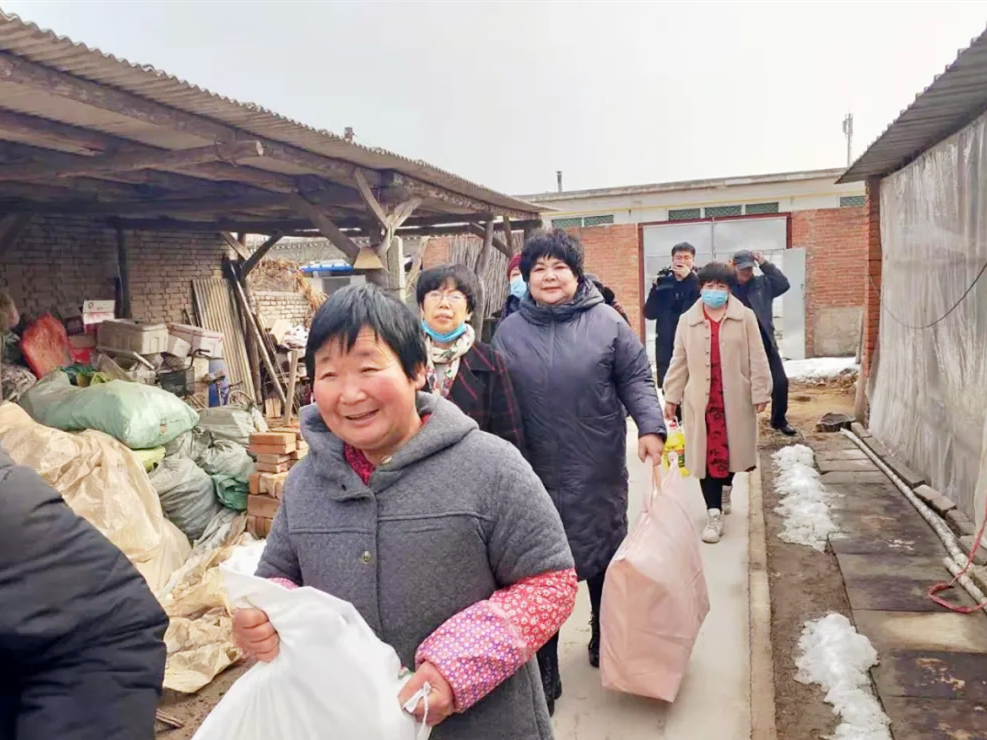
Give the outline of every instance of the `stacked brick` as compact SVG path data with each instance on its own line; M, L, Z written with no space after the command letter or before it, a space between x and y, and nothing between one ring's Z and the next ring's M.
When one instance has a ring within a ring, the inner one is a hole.
M290 469L308 454L308 446L297 429L284 429L251 435L249 451L255 458L255 467L250 479L247 515L247 530L256 537L263 538L269 534L272 523L284 494L284 486Z

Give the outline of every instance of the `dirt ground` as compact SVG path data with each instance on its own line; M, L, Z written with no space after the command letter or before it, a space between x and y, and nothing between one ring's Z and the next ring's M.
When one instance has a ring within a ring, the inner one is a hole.
M176 692L166 691L159 708L163 712L182 723L183 727L179 729L171 729L158 721L156 736L157 740L189 740L209 713L229 689L233 682L245 672L248 666L243 664L230 668L215 679L212 683L193 695L184 695Z
M794 441L769 430L762 419L762 481L772 613L771 631L774 667L777 733L780 740L814 740L831 735L837 723L832 707L824 702L824 692L817 686L808 686L795 681L797 645L805 622L835 611L850 616L850 609L836 557L831 552L821 553L803 546L788 544L777 538L783 524L774 510L779 500L773 485L775 470L769 459L775 450ZM791 389L789 421L807 438L814 436L815 423L827 412L853 413L853 387L793 385Z

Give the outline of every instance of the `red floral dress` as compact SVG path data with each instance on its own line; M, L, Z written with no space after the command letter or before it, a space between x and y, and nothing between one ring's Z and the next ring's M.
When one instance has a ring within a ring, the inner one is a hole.
M710 386L709 399L705 414L706 430L706 473L708 478L728 478L730 473L729 466L729 455L723 387L723 379L720 354L719 333L722 322L712 320L707 313L706 319L710 327Z

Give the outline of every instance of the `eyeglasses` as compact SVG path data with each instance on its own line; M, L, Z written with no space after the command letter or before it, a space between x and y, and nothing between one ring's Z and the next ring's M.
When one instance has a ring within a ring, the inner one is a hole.
M451 305L463 305L467 303L467 298L463 293L456 291L445 293L441 291L431 291L425 294L425 300L434 303L438 303L446 300Z

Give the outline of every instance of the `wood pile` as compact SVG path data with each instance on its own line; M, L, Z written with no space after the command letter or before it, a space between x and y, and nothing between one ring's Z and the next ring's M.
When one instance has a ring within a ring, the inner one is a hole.
M290 469L308 454L308 446L298 429L291 427L268 432L251 434L248 450L255 459L254 471L249 478L247 530L258 539L267 537L283 496L285 483Z

